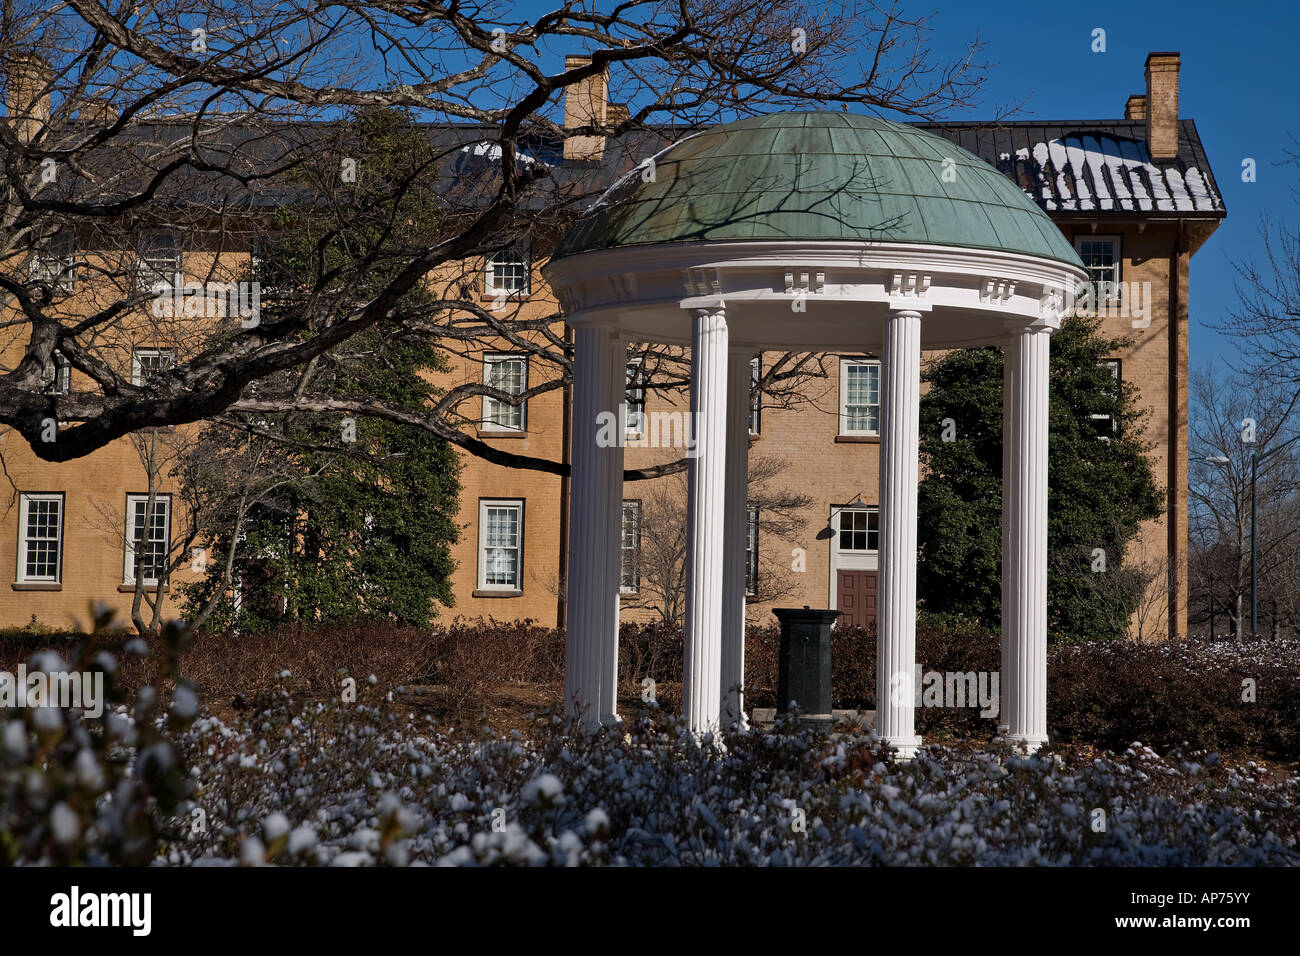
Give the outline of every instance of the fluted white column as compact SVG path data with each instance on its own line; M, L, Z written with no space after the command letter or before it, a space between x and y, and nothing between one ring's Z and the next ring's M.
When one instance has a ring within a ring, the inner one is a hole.
M1013 351L1009 343L1004 349L1003 392L1002 505L1002 559L1000 580L1001 592L1000 692L998 722L999 732L1005 736L1008 732L1005 704L1007 679L1011 673L1009 658L1011 643L1010 635L1014 632L1014 595L1010 587L1011 523L1008 516L1012 513L1013 487L1012 473L1016 443L1016 419L1012 412L1013 372L1011 356Z
M1005 364L1009 454L1003 454L1007 469L1004 475L1004 539L1003 571L1005 584L1003 618L1002 722L1008 740L1032 752L1047 741L1046 717L1048 440L1050 328L1035 326L1016 333L1007 350Z
M725 312L720 308L693 312L690 402L694 446L688 469L687 550L683 713L689 728L697 734L719 730L721 705L722 601L724 570L724 528L726 472L726 419L728 363L728 332Z
M574 333L574 351L569 552L568 557L565 701L568 714L581 717L584 726L590 728L617 721L618 596L620 576L623 455L619 407L626 397L626 347L616 335L607 329L580 327Z
M746 585L747 580L746 552L748 528L748 463L750 407L750 356L749 351L732 351L728 360L727 381L724 547L721 670L722 725L724 729L737 725L743 728L749 726L743 707Z
M922 742L915 732L914 674L916 663L916 629L917 485L918 481L921 314L913 311L892 311L885 321L881 371L880 458L880 521L877 662L877 732L903 757L913 757Z

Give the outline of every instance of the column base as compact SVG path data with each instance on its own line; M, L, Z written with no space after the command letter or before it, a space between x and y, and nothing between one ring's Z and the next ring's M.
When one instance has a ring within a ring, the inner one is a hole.
M922 745L922 739L919 735L910 737L885 738L885 743L894 751L897 759L903 761L914 759Z
M1048 736L1013 734L1003 734L1004 739L1011 747L1024 753L1032 755L1048 742Z
M715 730L690 730L689 733L697 746L704 746L707 737L709 743L720 752L724 753L728 752L725 735L721 729Z

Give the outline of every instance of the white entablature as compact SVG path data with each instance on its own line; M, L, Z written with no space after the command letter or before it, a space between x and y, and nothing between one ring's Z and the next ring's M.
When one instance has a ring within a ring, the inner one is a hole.
M757 349L874 349L881 345L879 323L890 309L909 308L928 314L922 330L922 349L949 348L983 344L1019 318L1026 326L1055 321L1064 302L1083 278L1078 268L1017 253L914 244L744 241L738 242L689 243L604 250L556 261L546 271L573 326L598 325L614 329L630 338L684 345L691 343L690 309L718 306L745 307L730 321L731 346Z

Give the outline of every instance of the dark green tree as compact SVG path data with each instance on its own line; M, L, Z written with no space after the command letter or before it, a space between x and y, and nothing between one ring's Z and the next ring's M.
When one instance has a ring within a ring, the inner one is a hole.
M204 531L213 556L224 555L236 537L233 577L240 599L218 596L211 623L254 628L281 621L326 622L368 617L421 626L435 618L438 605L452 606L450 545L457 539L458 459L450 444L413 425L312 407L312 396L325 395L422 412L441 395L428 373L447 371L449 362L433 340L415 327L431 296L422 290L407 294L393 309L393 320L353 335L289 377L257 386L304 396L303 409L229 422L205 436L210 448L191 478L217 506L209 509ZM250 275L263 289L261 323L273 325L289 310L326 291L354 304L383 289L411 250L436 243L436 164L427 137L397 112L373 110L342 127L333 152L311 158L301 173L314 195L328 197L307 209L287 204L272 215ZM220 560L209 563L206 577L185 594L189 612L227 591ZM250 469L274 461L250 491Z
M1049 640L1121 638L1153 577L1152 570L1124 560L1142 522L1160 516L1165 498L1155 482L1132 386L1116 379L1104 360L1119 353L1124 341L1103 336L1097 320L1078 317L1066 320L1051 341L1049 432L1048 612ZM920 403L922 479L919 486L919 537L918 596L925 610L942 616L966 618L996 631L1000 620L1003 358L1001 349L989 347L952 351L928 366L923 377L929 388ZM1093 571L1097 548L1104 549L1105 571ZM945 418L951 424L945 441Z

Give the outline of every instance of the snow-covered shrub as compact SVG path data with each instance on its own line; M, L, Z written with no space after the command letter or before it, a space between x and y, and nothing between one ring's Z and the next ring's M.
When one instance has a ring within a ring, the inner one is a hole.
M1117 749L1136 737L1159 749L1185 745L1294 760L1300 756L1300 640L1251 639L1241 643L1194 640L1139 644L1092 643L1058 648L1048 658L1048 723L1055 737Z
M161 714L159 696L151 686L140 687L128 712L128 696L118 683L119 662L113 655L96 649L99 639L111 630L113 611L103 608L92 611L94 631L77 645L69 663L50 651L35 654L27 664L28 674L75 671L103 676L102 712L94 717L78 707L14 706L0 710L0 863L103 864L146 864L155 857L161 837L161 817L174 812L188 784L181 758L168 734L188 726L198 711L197 698L190 687L178 685L170 714ZM180 630L174 626L164 629L163 643L178 650Z
M581 736L556 717L540 717L531 732L471 739L443 737L428 719L340 703L297 705L285 695L280 704L232 726L205 715L178 739L196 790L181 822L202 811L205 827L190 828L162 848L162 863L333 865L581 865L1040 864L1103 865L1300 864L1297 836L1300 778L1277 779L1253 764L1229 768L1213 753L1162 758L1138 743L1113 756L1087 757L1068 750L1025 757L995 748L929 747L910 763L899 764L869 735L830 739L790 728L728 735L724 745L690 736L675 718L626 715L625 727Z

